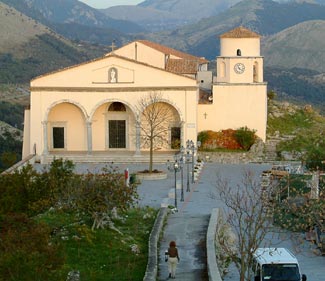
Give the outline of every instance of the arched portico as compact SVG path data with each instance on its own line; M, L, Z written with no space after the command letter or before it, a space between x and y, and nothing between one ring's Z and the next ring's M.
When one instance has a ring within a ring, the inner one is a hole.
M91 114L92 134L93 132L92 138L93 150L96 151L119 150L136 150L136 116L131 106L123 101L110 99L111 100L105 100L96 105Z
M87 115L83 107L78 103L67 100L62 100L54 103L47 109L43 123L44 151L42 152L46 155L49 151L53 152L64 151L86 151L88 147L87 134L88 130L86 125Z
M151 100L149 96L148 104L143 103L143 110L140 114L141 144L141 148L146 150L153 146L152 148L156 150L162 150L179 149L182 143L183 127L183 123L180 116L179 112L170 102L163 99Z

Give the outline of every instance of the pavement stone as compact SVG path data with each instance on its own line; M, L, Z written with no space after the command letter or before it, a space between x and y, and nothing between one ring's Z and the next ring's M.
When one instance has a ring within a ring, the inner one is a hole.
M184 202L180 202L180 190L177 191L178 212L170 215L168 218L160 244L159 261L158 280L166 280L168 276L167 265L164 261L164 252L167 247L170 240L176 240L179 250L181 259L177 269L176 276L177 280L192 281L207 280L206 265L205 243L207 226L210 214L213 208L223 208L223 203L214 197L217 174L228 179L233 186L239 184L242 178L242 174L244 170L250 170L255 172L256 176L259 176L263 170L269 169L271 165L265 164L228 164L206 163L203 168L195 184L190 183L190 192L184 191ZM302 234L298 236L288 232L283 232L279 234L276 228L273 235L268 238L274 246L280 247L286 247L295 253L300 265L302 273L307 274L307 281L325 281L325 256L314 255L315 245L305 240ZM138 188L139 196L139 205L160 208L161 202L168 197L169 190L174 187L174 173L168 171L166 165L154 165L156 169L162 170L168 173L168 178L163 180L155 181L142 181ZM107 164L78 164L75 169L81 173L88 172L97 172ZM128 168L130 174L140 170L146 169L148 165L143 164L129 165L112 165L117 167L122 171ZM229 273L224 277L224 281L239 281L238 272L232 264L229 269ZM186 186L186 168L184 171L184 189ZM181 173L177 173L178 180ZM296 241L300 241L299 246ZM43 169L40 165L39 169Z
M176 272L176 280L196 281L200 280L204 281L208 279L207 275L205 246L206 232L211 211L214 208L222 208L224 204L214 197L217 175L227 178L234 186L241 182L243 171L252 169L257 177L265 170L269 169L271 165L265 164L226 164L206 163L199 176L198 181L194 184L190 184L191 192L185 192L184 202L180 202L180 190L178 190L178 212L169 216L164 231L163 237L160 243L158 280L168 280L168 267L166 262L164 262L164 251L168 248L168 244L171 240L175 240L178 246L181 259ZM325 256L316 256L313 252L315 247L311 243L304 240L302 233L299 238L300 244L297 246L297 235L287 232L279 232L275 229L273 235L268 236L269 241L275 246L280 247L286 247L294 252L299 261L302 273L307 274L307 280L316 281L325 281ZM139 188L140 200L140 204L148 205L158 207L163 198L166 198L170 189L174 187L174 173L169 173L167 180L156 182L142 182ZM237 269L231 264L228 274L224 278L225 281L238 281L239 277ZM184 186L186 186L186 174L184 171ZM162 165L160 168L165 169Z

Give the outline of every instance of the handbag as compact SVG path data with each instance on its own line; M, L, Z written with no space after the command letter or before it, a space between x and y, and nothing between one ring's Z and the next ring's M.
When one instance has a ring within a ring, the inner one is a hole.
M169 261L168 260L169 254L168 255L168 250L166 250L165 253L165 262Z

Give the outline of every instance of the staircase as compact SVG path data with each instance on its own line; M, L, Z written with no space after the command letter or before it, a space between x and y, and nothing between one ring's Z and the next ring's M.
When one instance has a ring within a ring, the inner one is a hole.
M125 163L149 163L149 152L142 152L139 154L137 154L133 151L114 151L110 152L92 152L91 154L87 154L87 152L51 152L47 155L42 157L42 163L50 163L55 158L61 158L65 160L70 160L76 163L114 163L118 164ZM159 164L163 164L168 161L173 161L175 155L178 151L158 151L153 153L153 163Z

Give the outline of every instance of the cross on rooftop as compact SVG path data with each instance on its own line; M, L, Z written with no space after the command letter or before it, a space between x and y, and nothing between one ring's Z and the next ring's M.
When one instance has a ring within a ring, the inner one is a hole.
M112 53L114 50L117 46L115 45L115 41L113 41L111 45L110 44L109 48L110 46Z

